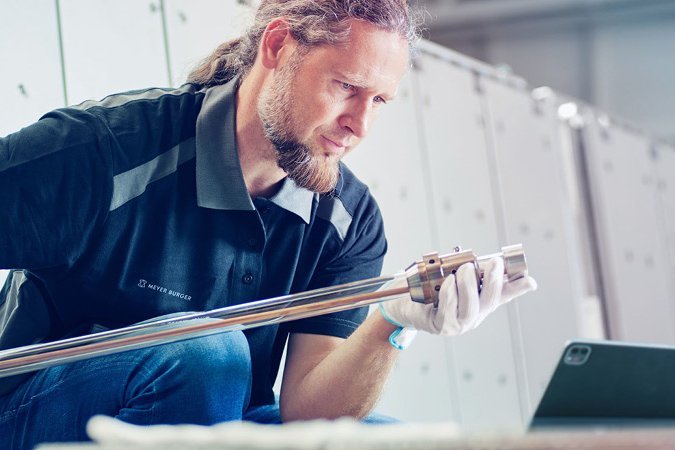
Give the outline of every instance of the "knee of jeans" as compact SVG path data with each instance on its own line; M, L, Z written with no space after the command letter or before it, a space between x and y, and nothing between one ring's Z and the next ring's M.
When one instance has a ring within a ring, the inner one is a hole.
M168 353L172 364L178 364L182 370L201 378L211 374L218 375L227 374L230 380L237 379L247 383L251 381L251 357L247 339L241 331L232 331L178 342L166 345L171 348Z

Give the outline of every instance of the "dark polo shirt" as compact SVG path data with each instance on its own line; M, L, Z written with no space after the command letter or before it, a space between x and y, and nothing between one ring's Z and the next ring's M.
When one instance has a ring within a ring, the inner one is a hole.
M0 227L0 268L13 268L0 295L0 350L103 329L114 328L176 312L208 310L378 276L386 246L381 215L369 191L343 164L336 194L319 196L286 179L277 193L269 198L250 198L243 179L235 140L236 80L210 89L188 84L176 89L153 89L125 93L50 112L34 124L0 140L0 204L4 212ZM252 354L253 378L252 406L273 402L272 388L288 333L298 332L347 337L364 319L366 310L358 309L245 331ZM16 377L0 379L0 394L13 388L20 380Z

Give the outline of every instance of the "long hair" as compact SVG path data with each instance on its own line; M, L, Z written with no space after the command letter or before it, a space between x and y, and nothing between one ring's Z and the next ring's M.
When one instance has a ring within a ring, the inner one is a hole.
M271 20L281 16L288 22L291 34L302 46L309 47L325 44L337 44L345 42L349 35L349 20L354 19L368 22L383 30L397 34L408 41L410 48L414 47L420 36L421 15L410 12L406 0L262 0L256 12L253 23L242 37L223 43L210 55L199 64L188 76L188 82L208 87L223 84L240 74L245 75L253 65L264 30Z

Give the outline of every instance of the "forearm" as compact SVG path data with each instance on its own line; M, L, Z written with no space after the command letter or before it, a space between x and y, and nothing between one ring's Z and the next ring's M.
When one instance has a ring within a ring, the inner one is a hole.
M282 388L281 411L284 421L349 416L361 418L368 414L374 407L398 355L398 351L389 344L388 337L396 328L384 319L377 310L347 339L329 353L311 370L289 387L285 380Z

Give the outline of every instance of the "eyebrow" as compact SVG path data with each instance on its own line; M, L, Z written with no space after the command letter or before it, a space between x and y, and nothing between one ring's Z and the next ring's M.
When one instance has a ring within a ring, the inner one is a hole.
M358 88L363 89L369 89L368 83L366 79L360 75L348 72L342 72L336 70L335 73L338 77ZM377 95L383 97L388 101L393 101L396 97L396 92L392 94L387 93L379 94Z
M336 71L336 73L339 77L343 78L348 82L353 85L362 88L367 88L368 82L365 78L357 74L352 74L354 73Z

